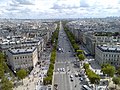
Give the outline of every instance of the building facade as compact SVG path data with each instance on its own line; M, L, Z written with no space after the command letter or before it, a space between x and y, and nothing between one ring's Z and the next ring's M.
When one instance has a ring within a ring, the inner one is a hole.
M98 45L95 49L95 60L100 64L108 63L115 66L116 67L120 67L120 46L112 46L102 45Z
M0 48L2 52L6 54L6 52L10 49L16 49L25 48L29 47L27 48L32 47L37 47L38 57L40 58L42 51L43 53L44 45L44 39L43 38L39 38L37 39L33 39L25 40L15 41L17 42L13 41L5 41L0 44Z
M23 68L28 69L34 67L35 67L36 63L37 65L38 59L37 48L35 47L30 47L32 48L20 49L12 49L8 50L7 55L8 59L7 60L8 65L10 65L13 71L14 70L15 71L20 69Z

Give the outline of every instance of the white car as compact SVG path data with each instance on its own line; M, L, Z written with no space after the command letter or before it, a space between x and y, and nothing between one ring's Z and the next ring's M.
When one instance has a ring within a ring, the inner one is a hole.
M61 70L59 69L58 67L57 71Z
M84 78L80 77L80 81L83 81L83 79Z
M70 75L70 78L73 78L73 75Z
M78 73L75 73L75 76L78 77Z
M66 69L62 68L62 71L65 72L65 70Z
M62 71L62 68L60 68L60 71Z
M71 81L73 81L73 78L71 78Z

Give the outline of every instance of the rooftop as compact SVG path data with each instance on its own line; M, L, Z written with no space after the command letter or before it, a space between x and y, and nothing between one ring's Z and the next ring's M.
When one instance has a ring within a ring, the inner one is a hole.
M99 45L97 46L101 51L108 52L113 52L120 53L120 45L111 45L113 46L107 45Z
M28 54L34 52L34 50L37 48L35 47L29 47L31 48L18 49L9 49L8 51L12 54L16 55L17 54Z

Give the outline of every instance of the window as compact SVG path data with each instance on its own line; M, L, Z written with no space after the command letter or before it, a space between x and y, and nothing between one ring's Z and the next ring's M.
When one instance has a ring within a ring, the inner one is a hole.
M19 59L19 57L16 58Z

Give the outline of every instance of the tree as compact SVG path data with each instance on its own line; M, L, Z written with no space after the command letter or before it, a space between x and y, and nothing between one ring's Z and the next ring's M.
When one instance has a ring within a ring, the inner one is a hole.
M108 66L112 66L110 64L106 63L104 64L103 65L102 63L101 68L104 68Z
M17 75L20 80L21 78L23 83L23 79L27 76L28 73L27 72L25 69L22 69L18 71L17 74Z
M98 84L100 81L100 76L95 73L91 70L89 69L87 69L85 70L87 75L89 79L92 84Z
M107 65L103 67L102 70L103 74L107 74L109 77L113 77L115 72L115 67L110 65Z
M83 50L77 50L76 53L77 51L77 55L82 54L83 54Z
M117 74L120 75L120 66L117 70Z
M0 64L4 64L2 63L6 60L3 58L5 58L3 53L0 53Z
M74 44L75 42L74 38L73 40L72 38L71 43Z
M120 85L120 78L118 77L113 77L113 79L112 80L115 85L115 86L115 90L117 86L116 85Z
M4 76L1 81L1 86L2 84L1 89L4 90L14 90L12 89L13 87L13 83L6 78Z
M52 84L52 77L47 77L43 78L43 84L45 85Z
M4 75L4 68L2 64L0 64L0 77L1 79Z
M78 57L80 61L83 61L85 58L86 57L82 54L79 54Z
M89 69L89 64L87 63L85 63L83 67L85 68L83 69Z
M79 49L79 48L78 44L74 43L73 46L73 47L75 50L75 51Z

